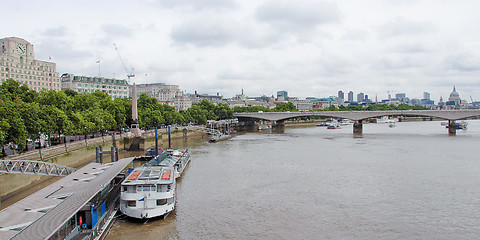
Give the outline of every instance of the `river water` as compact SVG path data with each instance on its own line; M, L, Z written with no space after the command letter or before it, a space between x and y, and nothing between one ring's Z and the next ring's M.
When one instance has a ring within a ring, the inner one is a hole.
M192 161L177 185L177 210L165 220L153 220L142 224L124 219L117 220L106 239L440 239L477 239L480 235L480 121L470 121L468 130L457 130L457 136L449 136L445 127L440 126L440 122L402 122L392 129L386 124L364 124L362 136L353 136L352 126L345 126L341 129L329 130L323 127L287 128L284 133L246 133L225 141L213 144L204 143L192 149Z

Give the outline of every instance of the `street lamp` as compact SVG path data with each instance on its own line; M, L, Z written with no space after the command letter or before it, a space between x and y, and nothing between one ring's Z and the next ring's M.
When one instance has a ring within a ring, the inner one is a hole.
M84 129L85 139L85 144L88 145L87 140L87 128L85 125Z

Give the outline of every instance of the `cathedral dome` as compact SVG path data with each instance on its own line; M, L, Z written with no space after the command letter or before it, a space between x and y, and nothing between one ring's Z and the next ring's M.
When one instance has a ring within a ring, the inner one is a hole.
M456 90L455 85L453 89L453 90L450 95L449 100L450 101L460 102L461 101L458 93Z

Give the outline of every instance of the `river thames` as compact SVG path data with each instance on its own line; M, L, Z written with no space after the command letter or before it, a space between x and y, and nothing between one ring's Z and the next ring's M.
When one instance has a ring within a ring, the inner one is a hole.
M402 122L392 129L386 124L364 124L362 136L353 136L352 126L344 126L340 129L328 130L324 127L286 128L284 133L261 132L241 134L229 140L213 144L203 143L190 149L192 153L192 161L177 184L177 203L175 212L166 219L138 223L123 219L118 219L106 239L329 239L477 239L480 235L480 120L469 121L468 130L457 130L457 136L449 136L447 129L438 122Z

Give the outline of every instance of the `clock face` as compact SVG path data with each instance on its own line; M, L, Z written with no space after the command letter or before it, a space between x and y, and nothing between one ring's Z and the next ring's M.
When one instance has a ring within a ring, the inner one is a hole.
M24 54L26 51L26 46L25 44L17 43L17 48L16 46L17 53L22 54Z

